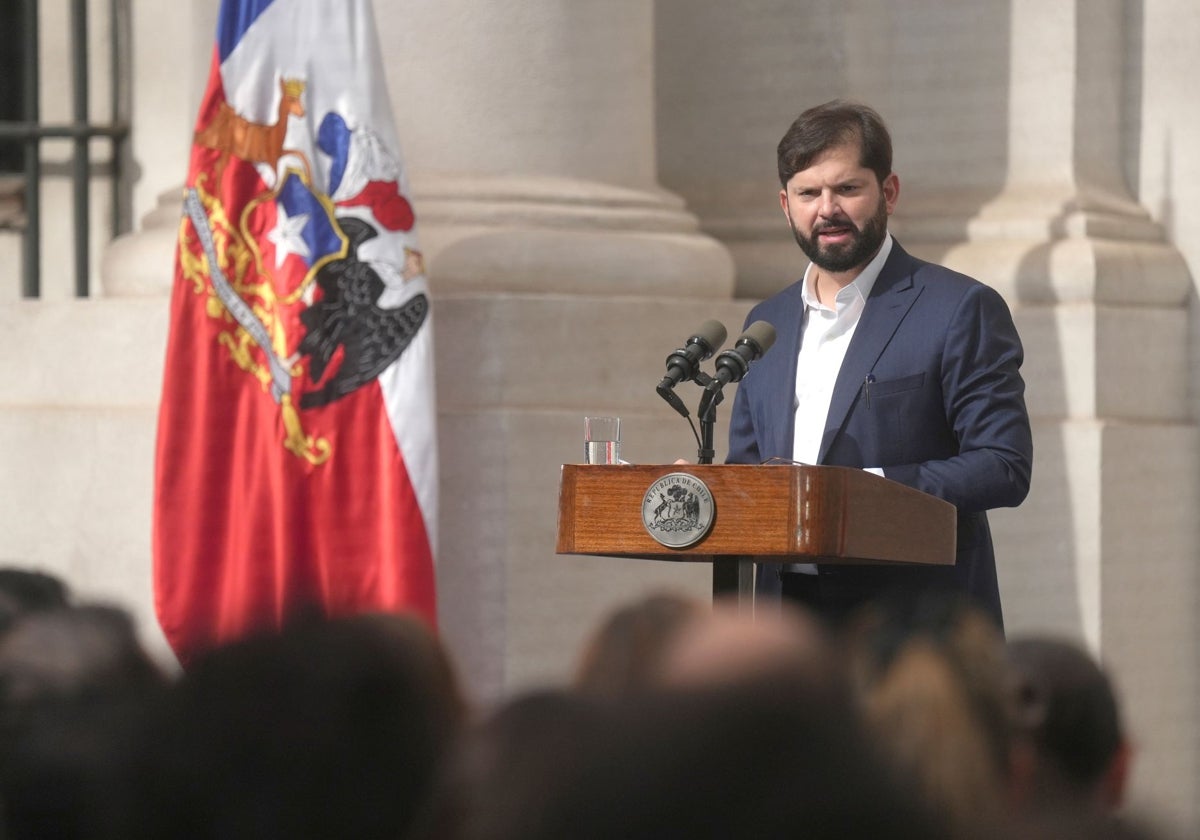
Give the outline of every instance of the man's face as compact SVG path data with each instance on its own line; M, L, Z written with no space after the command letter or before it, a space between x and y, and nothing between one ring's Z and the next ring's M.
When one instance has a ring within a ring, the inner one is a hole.
M873 171L861 165L859 144L849 143L829 149L816 158L808 168L796 173L780 193L781 205L798 244L807 257L820 269L832 273L856 273L874 257L886 236L888 216L893 212L899 191L898 178L892 173L880 185Z

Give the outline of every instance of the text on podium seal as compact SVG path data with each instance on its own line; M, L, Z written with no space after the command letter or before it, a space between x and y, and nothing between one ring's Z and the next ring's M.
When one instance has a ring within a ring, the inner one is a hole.
M713 525L715 509L713 497L707 485L701 480L689 474L677 472L662 476L649 487L644 497L642 507L642 519L644 527L651 537L664 546L675 548L687 548L697 543L707 535Z

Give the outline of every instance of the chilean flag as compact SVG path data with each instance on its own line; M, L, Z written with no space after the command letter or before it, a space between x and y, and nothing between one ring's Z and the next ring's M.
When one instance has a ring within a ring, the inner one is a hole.
M185 666L203 651L250 632L277 628L297 610L317 609L328 615L410 609L436 625L437 458L432 325L428 290L368 0L222 0L211 76L196 126L180 229L157 443L153 532L155 606L164 634Z

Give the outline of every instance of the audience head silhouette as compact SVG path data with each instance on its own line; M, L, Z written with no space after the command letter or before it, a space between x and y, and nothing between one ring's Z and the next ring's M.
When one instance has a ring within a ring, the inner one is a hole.
M659 592L621 605L594 628L566 685L499 697L485 714L472 714L447 649L421 619L392 613L328 618L304 611L275 632L253 635L204 653L183 673L166 674L139 645L131 616L116 607L68 604L66 587L50 575L0 572L0 837L172 838L388 838L392 840L703 840L707 838L913 838L1150 840L1161 835L1113 815L1125 790L1130 751L1112 684L1094 659L1074 643L1033 636L1005 643L990 616L954 597L937 594L875 602L835 629L794 605L754 612L737 602Z
M1015 699L1004 658L1004 643L990 617L954 596L933 593L922 597L880 601L865 608L846 629L855 685L868 726L897 769L917 783L923 797L947 818L956 833L968 833L982 824L1001 819L1009 803L1011 753L1014 734Z
M467 736L451 760L449 779L440 789L432 828L420 838L447 840L658 840L744 837L767 838L936 838L946 836L917 800L895 781L865 740L851 708L794 676L762 672L726 683L639 693L604 701L572 691L515 698Z
M708 606L689 596L661 591L631 602L614 610L603 620L586 641L576 667L573 682L577 689L603 697L613 697L653 687L661 680L665 654L679 636L708 613Z
M1024 637L1008 642L1008 655L1018 679L1021 718L1033 749L1032 775L1028 788L1035 805L1048 807L1080 805L1108 811L1121 806L1130 769L1131 749L1124 730L1113 686L1105 672L1085 650L1071 641L1043 637Z
M219 648L201 657L176 685L155 722L148 728L141 773L132 787L145 806L132 808L139 820L132 835L148 838L331 838L401 838L423 805L438 760L464 721L466 707L441 646L419 620L397 615L367 615L329 620L301 618L277 633L260 635Z
M38 570L15 567L0 567L0 632L6 630L19 615L29 612L66 607L69 602L69 591L64 581L56 575Z
M0 787L3 797L3 837L103 837L129 743L143 711L166 685L167 677L139 645L131 617L119 608L94 605L45 607L19 614L0 637Z

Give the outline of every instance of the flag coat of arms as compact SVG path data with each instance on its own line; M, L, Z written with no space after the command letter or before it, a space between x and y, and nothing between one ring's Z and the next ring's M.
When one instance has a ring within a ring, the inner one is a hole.
M368 0L222 0L210 79L197 120L181 219L157 442L153 536L155 607L165 635L184 665L199 652L253 631L276 628L300 607L332 615L379 610L413 610L436 623L434 565L437 512L436 418L429 295Z

